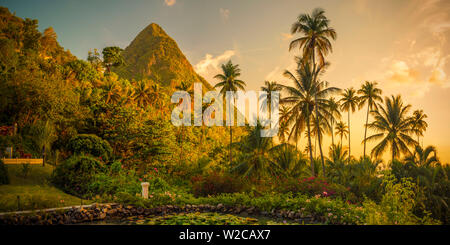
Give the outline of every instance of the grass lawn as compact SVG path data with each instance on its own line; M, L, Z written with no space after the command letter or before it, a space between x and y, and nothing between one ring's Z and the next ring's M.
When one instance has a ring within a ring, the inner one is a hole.
M7 168L11 183L8 185L0 185L0 212L16 211L21 210L29 210L47 208L63 207L82 204L80 198L67 194L53 186L49 181L49 179L54 167L50 165L43 166L39 165L29 165L28 171L21 165L5 165ZM92 201L83 200L83 204L88 204Z

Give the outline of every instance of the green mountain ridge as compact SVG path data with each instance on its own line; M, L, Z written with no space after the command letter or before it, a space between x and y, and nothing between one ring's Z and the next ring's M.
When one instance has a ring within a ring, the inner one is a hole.
M195 82L201 82L209 91L213 88L206 80L195 72L192 66L179 48L177 44L159 25L152 23L140 32L127 48L122 53L126 64L119 68L113 70L124 78L137 80L148 79L154 80L164 86L170 86L174 87L182 82L186 82L190 85Z

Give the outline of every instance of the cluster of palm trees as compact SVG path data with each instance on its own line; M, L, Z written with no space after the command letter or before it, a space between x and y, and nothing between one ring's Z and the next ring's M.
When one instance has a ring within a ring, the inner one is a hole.
M301 50L301 56L296 57L297 67L294 72L285 71L284 75L293 82L293 86L289 86L267 81L261 89L269 94L273 91L282 91L284 96L280 99L280 124L278 137L282 143L294 141L296 145L302 137L302 133L306 132L307 144L312 175L316 174L313 155L312 136L317 140L321 163L324 176L325 176L325 161L322 146L323 138L326 133L332 136L332 147L336 147L334 138L336 134L340 139L340 147L342 151L343 138L348 138L347 162L351 161L351 137L350 132L351 114L360 109L367 108L363 141L364 146L363 157L368 157L366 153L367 142L378 140L378 144L371 150L371 157L379 158L389 147L391 152L393 161L402 154L412 153L409 148L418 145L419 138L427 128L426 117L422 110L414 111L413 116L408 116L411 105L404 105L400 96L394 96L382 98L382 90L377 87L377 82L366 81L358 91L353 88L343 90L331 86L321 78L329 64L325 58L332 50L331 40L336 40L336 31L328 25L330 21L326 18L323 9L314 9L312 14L301 14L291 28L292 35L298 33L302 36L290 42L289 51L297 47ZM226 91L244 90L245 82L239 80L240 70L238 65L233 65L230 61L222 66L223 73L216 76L220 81L215 87L221 88L221 92L224 97ZM343 112L347 112L347 125L340 119ZM230 164L231 160L232 129L230 126ZM367 136L368 130L374 131L373 135ZM413 134L417 136L417 141L412 138ZM341 98L337 100L333 95L337 95ZM370 115L374 119L369 122Z
M92 86L87 86L79 90L80 95L83 99L87 99L90 95L92 91L92 87L98 89L100 97L106 104L122 104L130 105L132 104L144 109L151 105L155 108L162 110L166 101L164 97L165 93L159 84L150 80L142 80L135 82L132 84L127 84L127 82L119 81L116 74L111 73L109 74L105 74L104 78Z

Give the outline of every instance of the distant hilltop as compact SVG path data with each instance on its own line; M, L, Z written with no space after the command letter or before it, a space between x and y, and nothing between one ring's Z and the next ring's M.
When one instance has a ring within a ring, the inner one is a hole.
M180 49L175 41L157 24L151 23L137 35L135 39L130 44L122 53L126 64L123 66L115 69L114 72L125 78L132 80L151 79L163 86L170 86L174 87L184 82L190 85L195 82L199 82L203 84L206 89L211 90L213 87L202 77L195 72L192 66Z

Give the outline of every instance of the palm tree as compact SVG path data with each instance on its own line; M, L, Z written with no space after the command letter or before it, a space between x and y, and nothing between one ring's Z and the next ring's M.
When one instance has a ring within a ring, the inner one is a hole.
M337 35L334 29L328 26L330 21L326 18L324 9L317 8L313 10L312 15L304 14L299 15L296 22L291 26L291 34L299 33L303 36L290 42L289 51L298 46L302 51L304 59L309 59L312 61L314 68L314 72L319 67L325 64L325 56L330 52L332 52L332 46L329 38L335 40ZM316 54L320 60L320 64L318 67L315 61Z
M384 103L385 103L384 107L379 104L379 110L370 112L374 118L374 121L367 126L378 133L368 137L365 141L381 140L372 150L371 154L377 157L381 155L387 148L389 144L392 156L392 161L402 153L410 153L408 146L416 145L417 143L410 135L415 132L412 126L412 122L411 118L407 116L407 114L411 107L411 105L404 106L400 95L396 96L397 97L391 96L391 98L386 97Z
M295 75L288 71L283 74L294 82L294 86L279 85L288 93L288 96L280 100L281 104L291 105L289 112L289 116L287 120L289 124L294 124L289 137L290 138L294 135L296 140L306 125L307 129L308 147L310 155L311 172L313 176L315 175L313 158L312 154L311 133L311 120L313 117L313 112L316 111L316 117L326 118L329 114L327 110L327 96L331 93L338 91L338 89L333 87L327 87L327 83L325 81L315 82L313 80L313 74L310 65L307 63L301 63L296 71L296 75Z
M281 170L272 157L274 154L269 154L277 148L273 148L273 139L270 137L261 137L260 130L262 130L262 126L258 123L255 127L247 127L248 135L244 137L242 141L237 143L239 146L243 154L243 158L240 164L236 166L233 170L240 174L241 176L245 176L261 178L264 175L271 173L276 173Z
M418 145L417 146L416 144L414 153L409 156L405 157L405 163L408 164L412 164L416 166L433 166L439 163L439 161L437 157L437 152L435 147L433 146L428 146L424 149Z
M332 46L329 38L335 40L337 35L334 29L329 26L329 20L325 15L325 11L320 8L313 9L312 15L306 14L300 14L297 19L297 21L292 24L291 30L291 34L298 33L302 35L300 38L294 40L290 43L289 50L291 50L297 46L302 50L302 63L312 63L312 75L313 73L312 81L316 84L318 76L326 65L325 56L330 52L332 52ZM321 140L319 136L319 142L323 171L325 171L324 158L321 146ZM321 125L320 120L322 116L317 116L316 119L317 120L316 124ZM319 63L316 63L316 55L320 58ZM317 106L315 109L315 115L319 114ZM317 104L316 98L314 98Z
M111 102L114 103L118 103L121 99L121 89L119 85L113 80L107 80L107 81L102 87L102 94L104 99L107 104Z
M382 102L381 93L382 95L382 90L378 88L376 88L377 82L372 82L366 81L358 91L358 94L360 94L359 109L361 109L367 102L367 110L365 127L364 138L364 144L363 157L367 156L366 155L366 141L365 141L367 134L367 126L369 117L369 113L372 109L376 110L378 109L377 104L377 102Z
M417 135L417 141L419 144L419 137L422 136L428 126L427 122L423 119L427 119L427 115L423 113L423 110L416 110L413 112L412 121L412 125L416 135Z
M156 107L159 112L162 113L164 96L165 94L163 93L159 84L155 82L154 82L150 85L149 90L150 88L150 97L152 100L152 105Z
M261 91L263 91L267 93L267 96L261 96L261 98L260 98L263 102L261 105L261 109L264 110L268 109L269 114L270 116L271 111L271 107L272 101L271 92L278 91L281 89L279 85L275 81L271 82L269 81L265 81L265 85L261 87Z
M233 65L230 59L226 64L222 64L221 68L223 73L222 74L218 74L213 78L221 80L213 88L221 88L220 92L223 96L224 99L227 91L235 92L240 89L244 91L246 85L244 81L236 79L241 75L239 65ZM229 155L230 165L232 162L232 126L230 123L230 142ZM230 105L229 112L233 114L228 116L234 117L234 113L231 109L231 102L230 100L229 107ZM233 99L234 102L234 96Z
M350 162L351 154L351 144L350 123L350 116L351 112L355 112L356 108L357 104L358 106L359 99L356 95L356 91L352 88L348 88L350 89L345 89L345 90L341 95L344 97L340 100L341 106L341 110L349 112L348 113L348 139L349 155L348 162Z
M316 151L318 147L320 151L321 145L317 146L317 141L321 142L321 138L322 140L323 138L324 133L328 133L330 130L330 126L327 120L320 120L320 121L315 118L316 117L314 113L312 120L312 132L311 132L315 139L314 148L315 154L314 152L314 157L316 157ZM318 120L320 122L320 125L317 125L317 124Z
M337 120L338 118L340 121L341 117L341 113L339 109L340 105L339 104L335 99L336 98L332 97L328 99L328 105L329 117L328 119L330 123L330 130L332 138L332 145L335 145L334 140L334 124Z
M278 137L282 143L286 143L286 136L288 135L289 131L288 123L287 121L289 112L289 108L285 106L282 106L280 109L280 125L278 133Z
M342 149L342 142L344 137L347 138L348 133L349 133L347 125L345 125L345 123L341 121L339 122L338 122L335 128L337 137L338 136L340 136L340 144Z
M136 102L138 106L144 108L148 106L151 102L151 91L146 81L140 80L136 85L133 96L134 101Z

